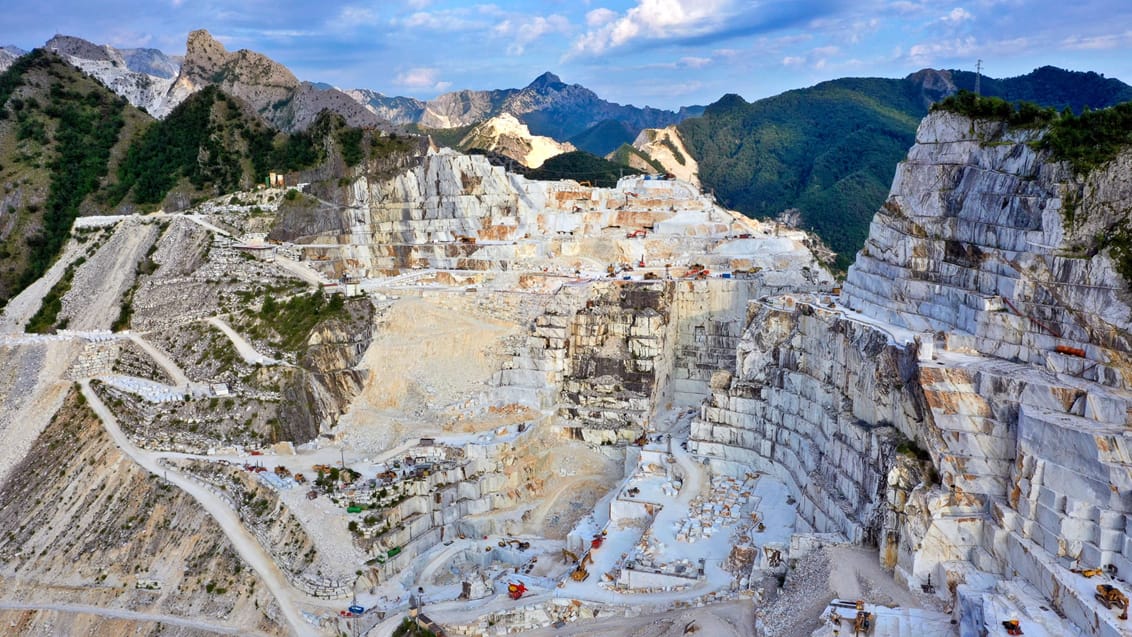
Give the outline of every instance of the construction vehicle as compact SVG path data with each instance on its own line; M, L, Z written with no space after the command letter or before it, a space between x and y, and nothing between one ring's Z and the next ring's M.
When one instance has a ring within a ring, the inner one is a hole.
M523 541L515 539L507 540L507 544L513 546L519 550L524 551L529 549L531 545L529 541Z
M564 548L562 550L563 562L566 563L574 562L578 562L579 558L576 554L569 550Z
M626 238L643 238L647 236L647 231L642 229L638 229L626 234Z
M1016 636L1023 635L1020 623L1018 619L1003 620L1002 623L1007 635Z
M646 267L646 263L644 259L643 258L639 260L638 266L639 268L643 268Z
M764 551L767 558L768 566L772 568L780 566L782 562L781 550L777 549L767 548L764 547Z
M298 484L306 484L307 480L303 473L297 473L293 475L295 480Z
M590 575L587 569L585 568L587 564L593 564L593 559L590 553L586 553L582 560L571 574L571 579L578 582L585 581Z
M597 549L601 547L603 543L605 538L605 533L594 535L591 541L591 549Z
M522 582L513 582L508 584L508 594L511 599L516 600L520 599L527 589Z
M1129 601L1128 597L1117 588L1108 584L1101 584L1096 586L1096 598L1109 609L1116 607L1121 609L1123 612L1117 617L1122 620L1127 620L1128 614Z
M863 600L857 600L855 606L857 613L854 619L853 629L855 635L860 635L867 634L872 630L874 617L873 614L865 610Z
M1090 578L1096 576L1104 574L1103 570L1099 568L1089 568L1087 569L1071 569L1070 568L1071 572L1079 574L1086 578Z
M465 244L469 244L474 245L476 242L476 238L471 236L461 235L457 235L458 242Z

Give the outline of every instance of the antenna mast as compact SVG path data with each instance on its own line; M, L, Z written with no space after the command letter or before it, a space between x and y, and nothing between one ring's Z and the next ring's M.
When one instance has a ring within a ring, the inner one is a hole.
M975 87L974 91L976 95L981 95L981 76L982 60L978 59L976 66L976 74Z

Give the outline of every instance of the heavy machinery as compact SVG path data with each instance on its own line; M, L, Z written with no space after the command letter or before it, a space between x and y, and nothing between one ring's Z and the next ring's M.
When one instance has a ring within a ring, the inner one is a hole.
M526 586L521 582L513 582L508 584L508 594L511 599L516 600L520 599L527 590Z
M585 567L589 564L593 564L593 559L590 553L587 552L575 570L571 574L571 579L578 582L585 581L590 575L588 571Z
M1023 635L1020 623L1018 619L1003 620L1002 623L1007 635L1016 636Z
M1087 569L1069 569L1074 573L1080 574L1084 577L1089 578L1100 575L1105 574L1103 570L1099 568L1091 568Z
M873 626L874 618L873 614L864 609L864 602L861 600L857 600L856 605L857 614L855 616L853 625L854 635L864 635L869 633Z
M782 564L782 558L780 549L765 548L764 546L764 550L769 567L776 568Z
M1128 597L1117 588L1108 584L1101 584L1096 586L1096 598L1109 609L1116 607L1121 609L1123 612L1117 617L1122 620L1127 620L1128 614L1129 601Z
M638 229L626 234L626 238L643 238L647 236L647 231L642 229Z
M579 558L576 554L569 550L564 548L562 550L563 562L566 563L574 562L578 562Z

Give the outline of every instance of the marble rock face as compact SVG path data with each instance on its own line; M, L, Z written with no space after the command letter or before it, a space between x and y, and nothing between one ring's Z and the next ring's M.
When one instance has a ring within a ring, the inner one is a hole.
M872 221L869 239L850 269L838 304L803 296L766 298L751 304L747 329L737 347L735 374L728 385L715 384L693 425L691 447L721 471L765 470L781 476L794 490L801 529L833 533L881 548L881 562L911 587L931 579L952 603L964 634L979 634L1002 607L1028 618L1021 597L1056 610L1066 630L1092 635L1122 635L1123 625L1093 597L1094 583L1069 570L1113 565L1120 574L1132 572L1132 483L1129 427L1130 295L1112 254L1122 235L1132 191L1132 153L1128 152L1084 176L1040 148L1041 129L1012 130L1001 124L938 111L922 121L915 144L897 170L889 197Z

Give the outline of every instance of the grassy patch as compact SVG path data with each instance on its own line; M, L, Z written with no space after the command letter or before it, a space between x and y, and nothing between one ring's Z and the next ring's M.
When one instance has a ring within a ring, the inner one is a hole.
M58 316L62 308L62 299L71 288L73 281L74 274L85 261L85 257L80 257L68 266L63 276L48 292L44 297L38 310L30 319L25 329L26 332L43 334L66 327L66 321L57 324Z

